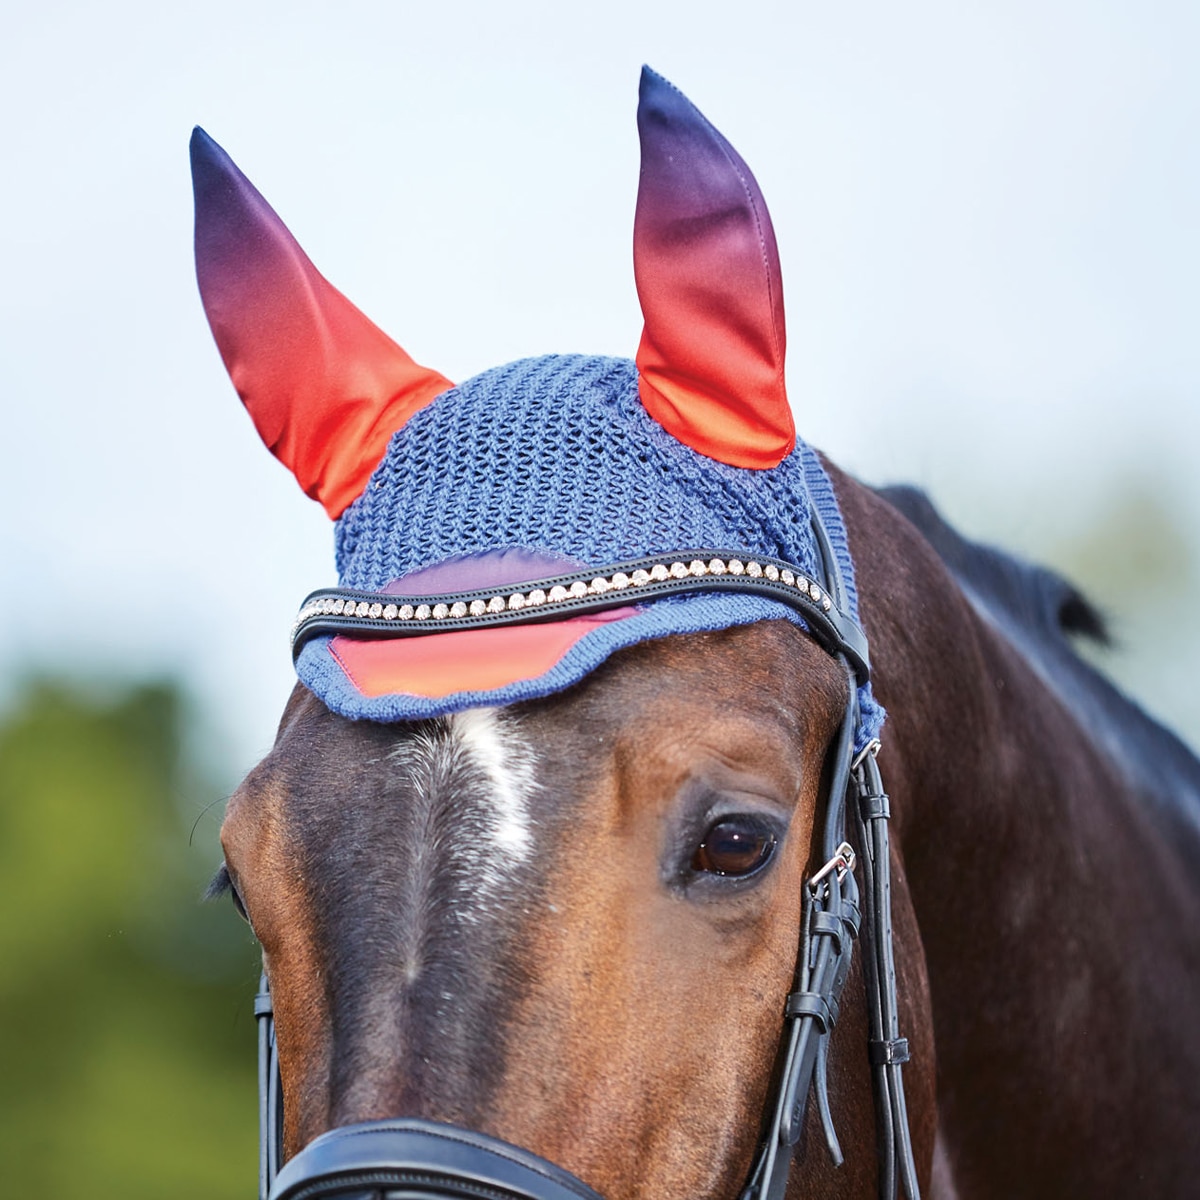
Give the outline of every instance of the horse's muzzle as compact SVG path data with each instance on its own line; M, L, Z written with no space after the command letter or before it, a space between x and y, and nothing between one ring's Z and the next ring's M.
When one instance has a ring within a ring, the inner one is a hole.
M561 1168L525 1150L485 1135L445 1124L415 1119L394 1119L360 1123L341 1127L321 1135L283 1166L271 1187L269 1200L602 1200L598 1193Z

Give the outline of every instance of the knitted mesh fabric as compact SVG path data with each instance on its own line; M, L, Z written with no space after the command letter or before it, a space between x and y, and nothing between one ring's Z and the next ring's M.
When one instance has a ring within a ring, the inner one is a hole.
M809 576L820 574L810 522L813 508L819 513L843 571L851 615L858 619L853 570L844 528L832 487L814 451L802 442L776 469L735 468L706 457L677 441L649 416L638 397L636 366L630 360L580 356L550 356L519 361L488 371L446 392L397 431L366 489L335 525L340 586L377 591L407 573L457 557L514 547L573 558L593 567L691 548L719 548L789 560ZM729 594L673 598L644 606L638 615L591 632L551 671L536 679L482 693L459 693L435 700L399 694L367 699L351 687L328 651L328 639L313 639L296 663L302 680L334 710L355 719L400 720L435 716L479 704L497 704L549 694L576 682L616 649L650 637L727 627L780 616L803 626L795 610L759 597ZM860 690L860 744L877 735L884 715L867 686Z

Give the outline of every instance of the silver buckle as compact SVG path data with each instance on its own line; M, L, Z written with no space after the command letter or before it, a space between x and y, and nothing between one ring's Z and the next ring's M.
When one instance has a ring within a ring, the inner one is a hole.
M852 761L851 766L851 771L857 771L869 756L873 758L877 756L882 746L880 739L874 738L856 755Z
M808 881L809 889L815 894L820 883L836 870L839 883L844 879L846 874L854 870L856 862L856 854L852 846L847 842L843 841L837 848L834 854Z

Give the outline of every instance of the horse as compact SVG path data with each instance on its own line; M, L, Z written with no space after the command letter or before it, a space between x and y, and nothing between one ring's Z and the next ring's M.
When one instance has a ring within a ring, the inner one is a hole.
M515 365L460 387L409 358L321 277L266 202L205 134L193 135L200 290L224 361L264 440L336 520L341 584L309 598L297 623L297 682L270 752L231 797L220 832L225 858L212 893L229 892L263 948L264 1196L605 1197L612 1200L914 1196L954 1198L1191 1195L1200 1171L1200 761L1078 656L1073 639L1107 637L1094 606L1056 574L959 537L919 491L869 488L795 440L782 381L782 296L770 220L749 168L690 102L647 69L638 110L643 154L634 260L646 326L636 363L555 359ZM661 529L707 532L719 509L724 547L691 557ZM837 983L812 991L818 960Z

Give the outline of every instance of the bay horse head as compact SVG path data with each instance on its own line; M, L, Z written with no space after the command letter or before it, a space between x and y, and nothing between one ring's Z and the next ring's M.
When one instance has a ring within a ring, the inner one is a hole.
M415 361L326 281L254 187L201 130L192 137L198 275L205 308L226 367L264 441L335 521L339 584L307 599L292 634L298 681L270 753L231 799L222 829L227 885L262 945L263 1194L282 1200L336 1196L766 1200L805 1196L953 1194L977 1144L1000 1180L1019 1143L1039 1155L1022 1115L997 1134L970 1095L972 1001L982 986L946 965L1008 902L976 900L968 925L943 921L937 905L959 853L935 852L931 813L943 811L967 846L966 792L985 804L1023 784L1019 747L1053 729L1065 758L1086 753L1035 670L1007 652L926 540L895 506L840 474L795 435L784 383L785 328L779 257L762 193L738 153L676 89L645 70L638 114L642 160L633 259L645 326L635 360L556 355L504 365L458 385ZM875 766L884 722L884 696L904 744L887 747L891 803ZM934 1015L947 1090L935 1088ZM1029 1036L1016 1018L999 1038ZM1092 785L1109 778L1087 760Z

